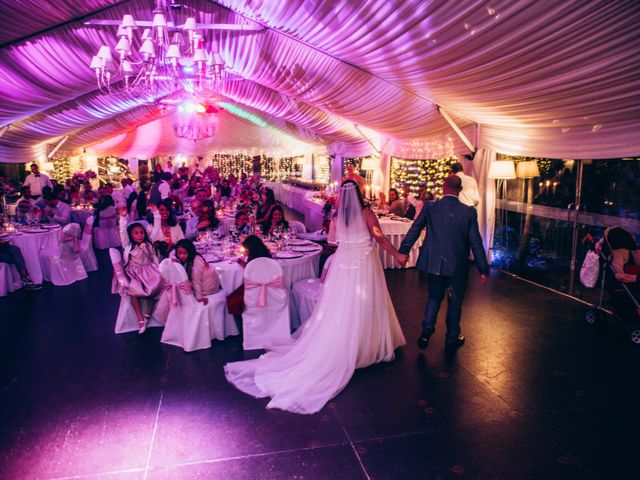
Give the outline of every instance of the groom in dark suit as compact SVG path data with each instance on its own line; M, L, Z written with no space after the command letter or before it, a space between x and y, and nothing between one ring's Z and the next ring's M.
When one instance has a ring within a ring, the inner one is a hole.
M448 303L446 319L447 330L445 347L456 348L464 344L464 337L460 333L460 322L462 303L467 284L469 249L473 252L474 258L481 275L481 282L486 281L489 269L479 230L476 210L459 202L458 195L462 189L461 180L457 175L450 175L445 180L443 188L444 197L436 202L426 204L406 235L399 251L406 256L426 226L426 239L420 250L417 266L419 270L427 272L429 296L422 324L422 332L417 345L422 349L427 347L431 336L435 330L435 325L440 306L446 292L448 296Z

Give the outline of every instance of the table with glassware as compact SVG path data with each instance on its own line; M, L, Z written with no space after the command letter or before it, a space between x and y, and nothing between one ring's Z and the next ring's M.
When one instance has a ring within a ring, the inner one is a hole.
M42 248L59 246L61 235L61 229L59 225L41 225L19 226L10 225L0 233L0 240L8 240L10 244L19 248L24 258L27 270L32 280L36 283L42 283L43 279L39 253Z
M270 250L274 259L279 262L283 270L285 284L288 290L294 282L302 279L318 277L320 255L323 247L309 240L295 238L297 239L281 239L265 240L265 244ZM220 240L214 235L205 234L200 236L195 244L198 251L208 263L214 267L220 276L221 285L225 292L230 293L243 284L244 268L238 263L238 259L245 257L246 253L243 247L229 235Z

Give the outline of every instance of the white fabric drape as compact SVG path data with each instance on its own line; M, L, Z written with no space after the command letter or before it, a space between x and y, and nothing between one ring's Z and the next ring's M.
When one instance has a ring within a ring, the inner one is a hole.
M488 177L489 165L496 160L496 152L491 150L479 149L476 153L472 162L463 162L465 167L465 173L474 177L478 185L481 199L480 203L477 208L479 229L483 240L483 245L486 253L489 254L489 250L493 245L493 239L495 219L495 213L496 193L495 180Z
M206 42L215 39L227 67L248 80L224 87L234 101L301 126L335 151L349 156L363 147L346 127L356 122L398 142L418 139L427 144L451 131L434 107L438 104L482 126L479 147L503 153L558 158L607 158L640 155L640 74L640 36L636 35L640 17L640 3L621 0L568 1L501 0L491 3L406 0L371 0L363 3L346 0L287 0L273 1L220 0L225 8L205 0L183 0L198 12L198 22L247 23L255 19L267 29L255 34L226 31L205 31ZM115 46L115 28L83 26L85 17L0 49L0 125L15 123L11 136L0 138L0 146L25 149L48 140L141 107L119 97L109 96L103 106L94 97L95 79L88 62L102 44ZM7 42L114 2L62 0L53 8L35 0L25 0L0 7L6 30L0 36ZM152 4L146 0L130 0L102 10L88 18L120 20L125 13L150 21ZM454 138L454 151L460 147Z

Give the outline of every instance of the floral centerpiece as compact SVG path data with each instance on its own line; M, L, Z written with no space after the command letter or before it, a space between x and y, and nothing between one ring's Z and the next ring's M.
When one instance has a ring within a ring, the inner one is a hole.
M323 206L322 213L323 217L322 226L323 224L322 230L327 233L329 232L330 222L334 215L334 211L337 203L337 196L334 194L323 190L321 197L325 202Z
M259 203L261 199L261 195L266 192L266 187L260 183L257 183L252 181L248 181L242 184L238 184L237 189L237 198L238 202L248 205L255 205Z

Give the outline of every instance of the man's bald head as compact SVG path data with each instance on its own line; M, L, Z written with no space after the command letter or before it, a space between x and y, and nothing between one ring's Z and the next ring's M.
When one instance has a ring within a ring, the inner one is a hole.
M458 195L462 189L462 181L460 177L454 174L452 174L445 178L443 188L443 193L446 195Z

